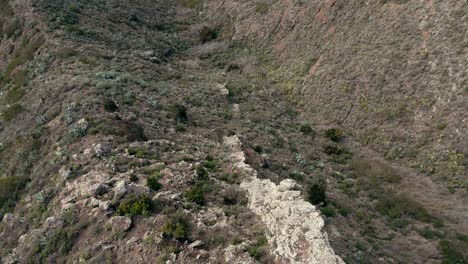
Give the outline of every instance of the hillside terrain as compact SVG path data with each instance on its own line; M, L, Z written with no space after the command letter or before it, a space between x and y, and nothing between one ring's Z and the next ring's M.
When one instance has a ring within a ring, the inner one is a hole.
M215 0L120 0L62 1L0 0L0 263L468 263L468 234L467 123L467 52L468 4L464 1L387 1Z

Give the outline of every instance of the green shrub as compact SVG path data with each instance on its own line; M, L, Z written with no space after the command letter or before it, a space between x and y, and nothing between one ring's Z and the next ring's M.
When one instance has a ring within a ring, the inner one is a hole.
M329 144L323 145L323 149L326 154L330 156L330 160L336 163L341 164L346 164L348 160L352 158L353 154L347 148L335 145Z
M308 201L314 205L322 204L326 204L326 185L324 181L318 181L316 182L311 184L308 188Z
M199 34L200 41L204 43L216 39L218 36L217 30L206 26L204 26L201 30Z
M343 136L343 131L338 128L332 128L325 131L325 137L331 140L332 141L337 142L341 140Z
M15 68L34 58L35 52L42 46L46 39L42 36L40 36L31 39L27 38L23 39L21 46L13 55L13 57L5 68L3 80L9 81L11 74Z
M439 242L439 246L441 250L443 256L443 260L442 263L445 264L464 264L468 263L468 261L464 256L455 246L452 242L446 240L442 240Z
M54 232L46 239L45 243L37 245L35 249L36 253L44 260L49 256L55 254L66 255L72 250L75 241L78 235L77 231L70 230L60 229ZM45 263L46 261L42 262L40 263Z
M305 135L314 135L315 133L316 132L312 129L310 125L307 125L305 124L300 127L300 132L301 132Z
M14 15L14 13L13 9L9 3L9 0L0 0L0 17L9 17Z
M266 237L264 235L260 235L258 236L257 236L256 240L253 244L245 246L244 250L249 253L250 256L256 260L259 261L267 254L267 250L266 246L268 245L268 241Z
M4 121L9 121L13 120L16 116L24 110L24 109L20 104L16 103L15 104L5 107L1 113L1 116Z
M148 216L150 215L153 209L153 205L151 199L147 196L146 195L138 196L139 197L132 195L128 197L127 197L121 201L116 212L116 214L121 215L125 215L131 217L139 215Z
M468 243L468 236L467 234L457 233L456 236L457 239L464 242Z
M442 232L435 230L431 229L431 228L427 226L422 229L418 230L418 233L423 237L427 239L431 239L435 237L442 237L444 236L443 232Z
M253 150L258 153L262 153L263 151L263 147L259 145L257 145L253 147Z
M159 178L155 176L151 176L147 178L146 185L151 189L155 191L161 190L162 186L158 181Z
M195 203L199 205L204 205L205 203L205 199L203 190L201 186L197 185L196 185L194 186L193 186L184 194L186 198L190 201Z
M200 166L196 168L196 173L198 180L207 180L208 178L208 173L206 169L202 166Z
M321 214L323 214L327 217L334 217L336 216L336 212L334 208L329 206L325 207L324 207L319 210L323 213Z
M185 106L179 104L175 104L169 109L172 114L173 114L176 121L180 123L186 123L188 122L188 118L187 109Z
M190 221L188 216L181 212L176 212L175 214L171 215L164 225L162 226L161 230L165 238L173 238L182 241L184 241L188 239L190 234L191 226Z
M289 174L289 178L293 179L298 182L300 182L304 181L304 174L301 172L294 171L296 172L292 172Z
M4 98L5 103L8 104L12 104L16 103L20 100L22 99L26 92L23 88L13 87L13 88L9 90L6 94Z
M116 112L118 109L118 107L114 101L110 99L106 98L103 101L104 109L108 112Z
M216 168L217 166L216 162L213 160L205 160L207 161L203 162L203 167L209 170L212 170Z
M20 197L22 191L26 185L28 179L22 177L12 176L6 176L4 177L0 177L0 213L8 211L14 206L16 202Z

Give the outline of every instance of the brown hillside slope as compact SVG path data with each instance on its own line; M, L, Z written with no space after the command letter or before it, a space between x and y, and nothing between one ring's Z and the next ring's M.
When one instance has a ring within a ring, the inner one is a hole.
M392 1L337 0L317 1L258 1L237 0L233 1L209 1L209 15L216 23L223 23L232 39L248 41L253 46L267 48L274 56L277 64L268 74L270 78L277 80L280 86L290 93L291 97L308 115L310 119L324 126L340 125L361 142L370 146L390 159L399 160L404 164L443 180L450 189L460 189L464 192L467 186L466 169L467 133L467 49L468 5L466 1L422 1L414 0Z

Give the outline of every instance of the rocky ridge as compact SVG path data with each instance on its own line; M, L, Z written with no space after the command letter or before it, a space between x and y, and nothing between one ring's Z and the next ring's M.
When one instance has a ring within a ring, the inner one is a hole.
M305 202L301 196L301 192L297 190L297 183L290 179L284 180L278 185L267 179L259 179L256 172L252 167L245 163L245 157L241 145L242 143L236 135L224 138L224 144L230 153L228 157L235 169L241 172L245 175L246 179L240 186L247 191L249 199L249 208L261 217L268 230L267 235L268 241L277 260L281 263L344 263L342 259L335 254L329 243L327 233L323 230L324 222L319 212L312 204Z

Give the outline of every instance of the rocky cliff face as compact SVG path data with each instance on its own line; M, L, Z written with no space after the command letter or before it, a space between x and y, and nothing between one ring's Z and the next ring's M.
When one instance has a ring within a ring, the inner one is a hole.
M466 135L467 67L466 30L468 22L466 1L426 1L420 0L392 1L338 0L316 1L287 0L259 1L236 0L232 1L208 1L208 17L226 27L226 35L249 43L251 48L260 47L267 50L274 60L268 67L268 76L278 82L278 87L287 91L294 102L308 114L308 119L323 126L341 126L363 144L368 145L389 159L399 160L404 164L443 180L452 189L466 190L467 184L466 160L467 140Z

